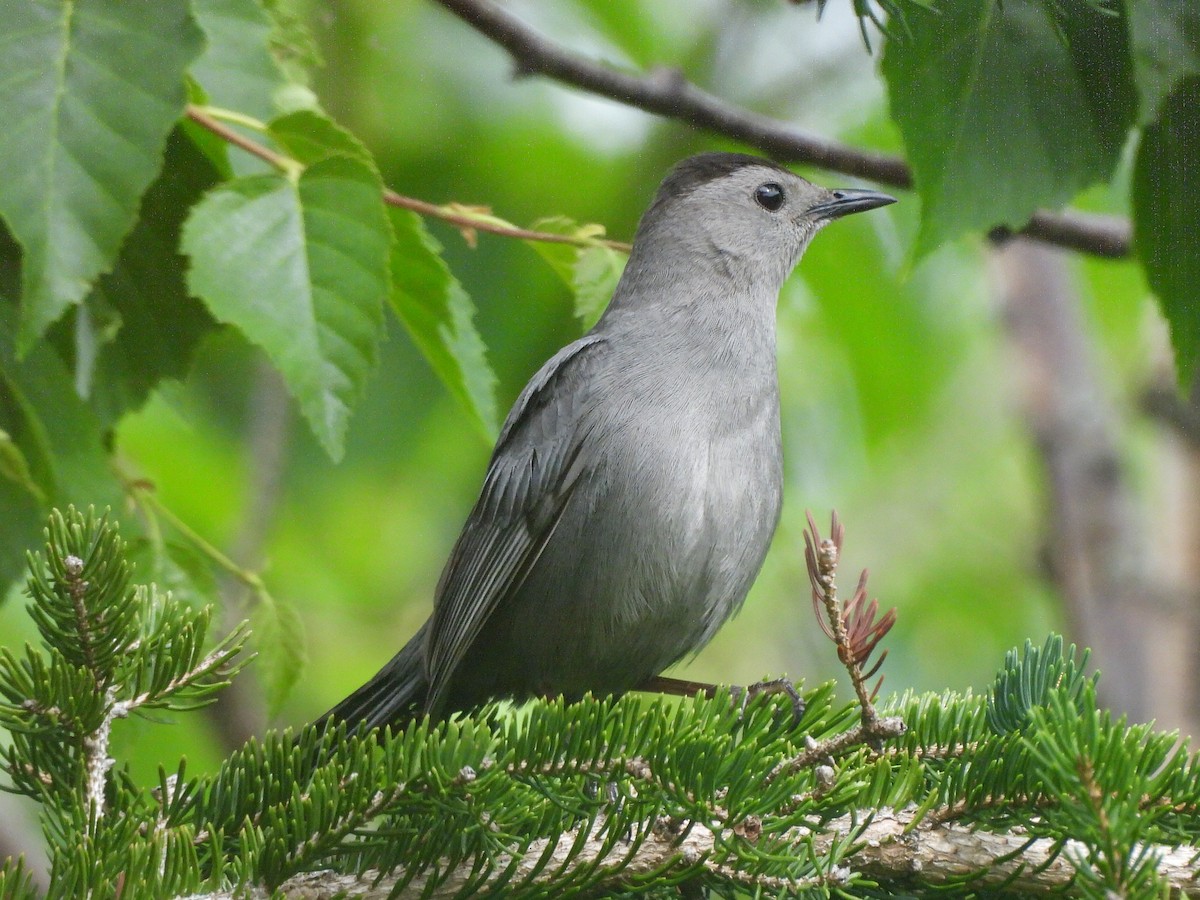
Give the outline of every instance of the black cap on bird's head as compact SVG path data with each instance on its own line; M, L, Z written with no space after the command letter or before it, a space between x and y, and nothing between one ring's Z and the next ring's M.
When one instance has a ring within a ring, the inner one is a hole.
M747 154L719 152L707 152L681 160L662 181L655 200L664 200L689 193L700 185L729 175L748 166L753 166L776 169L780 172L791 174L788 170L771 160Z
M749 167L765 170L762 174L768 177L772 169L788 179L810 186L817 202L805 205L804 211L819 220L829 220L853 213L865 211L896 202L894 197L877 191L845 188L829 190L814 185L772 160L744 153L708 152L687 158L678 163L662 181L653 202L647 212L647 217L659 207L689 195L702 185L724 178ZM758 202L768 208L775 191L759 195ZM781 195L782 188L775 184Z
M687 265L689 260L735 270L739 264L743 273L762 273L767 284L780 282L796 264L812 236L831 220L895 202L893 197L876 191L856 189L830 190L810 182L773 161L748 154L710 152L684 159L665 177L641 221L634 243L634 255L640 258L639 243L669 249L650 249L654 266Z

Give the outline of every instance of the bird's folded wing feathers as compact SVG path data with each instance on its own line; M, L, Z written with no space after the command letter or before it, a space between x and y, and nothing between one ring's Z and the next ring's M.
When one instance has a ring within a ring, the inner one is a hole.
M426 667L430 690L426 708L437 709L454 671L501 600L518 589L550 539L589 456L583 413L589 401L589 387L606 351L605 339L593 334L573 343L551 358L526 387L507 418L491 460L480 497L470 515L439 581L426 651Z

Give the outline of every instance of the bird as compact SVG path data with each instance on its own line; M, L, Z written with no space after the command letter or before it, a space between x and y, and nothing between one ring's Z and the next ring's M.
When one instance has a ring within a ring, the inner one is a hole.
M775 313L781 288L817 231L838 218L896 202L877 190L821 188L767 158L713 151L684 159L667 174L640 220L625 269L604 313L591 330L550 357L521 391L501 429L480 492L437 582L432 616L376 675L317 720L358 730L394 726L426 714L437 720L496 699L621 694L651 682L672 664L701 649L741 606L760 569L779 520L783 482Z

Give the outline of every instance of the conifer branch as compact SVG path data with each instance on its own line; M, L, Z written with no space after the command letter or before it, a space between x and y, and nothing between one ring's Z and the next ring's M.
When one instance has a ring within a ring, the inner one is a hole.
M347 735L344 728L267 736L236 751L215 775L186 779L182 765L154 791L111 769L107 739L112 722L139 707L192 708L228 679L240 634L201 651L209 617L148 588L131 588L115 526L54 519L47 555L31 565L32 612L47 652L30 647L22 659L0 648L0 720L12 738L0 751L6 786L40 802L53 865L51 896L129 896L211 898L440 896L644 893L657 897L684 883L702 890L788 895L869 889L1008 894L1185 894L1200 882L1200 763L1175 736L1116 719L1096 706L1095 677L1084 674L1084 659L1058 637L1010 652L987 694L910 695L875 708L875 651L893 619L866 598L864 578L848 603L839 599L835 579L844 533L835 517L829 541L811 529L808 551L814 603L853 681L857 702L842 706L828 683L806 692L804 717L784 716L766 695L735 705L726 691L672 701L639 698L540 701L511 718L493 709L439 723L413 722L400 734ZM66 586L71 555L85 560L82 619ZM0 896L24 879L17 866L0 863ZM81 641L78 622L88 621L89 640Z
M114 701L116 691L111 685L104 692L105 712L100 724L93 732L83 735L82 744L84 753L85 787L89 819L93 824L103 817L105 809L105 793L109 772L114 762L108 753L113 720L118 716L118 708Z
M928 883L948 883L968 878L977 889L1002 889L1013 894L1069 891L1076 883L1088 850L1081 841L1032 838L1019 831L1005 834L956 823L929 823L915 805L900 809L861 810L835 819L816 833L799 826L789 835L796 845L811 843L816 853L828 852L834 845L853 841L859 849L825 876L791 881L774 876L763 878L712 861L720 834L698 822L679 835L666 823L660 823L624 868L599 887L616 892L628 881L651 872L696 867L750 889L787 894L848 883L852 870L887 883L898 883L918 873ZM515 883L550 888L574 867L611 864L624 856L620 846L601 855L603 820L597 820L582 852L567 860L579 836L570 831L557 839L544 865L549 841L534 841L518 865ZM282 895L293 900L329 900L336 896L374 900L388 899L405 874L367 871L360 876L324 870L297 875L278 887ZM1157 857L1157 874L1176 896L1193 895L1200 876L1194 848L1158 845L1141 848ZM420 875L395 897L456 897L476 874L471 863L463 863L434 887ZM190 895L180 900L266 900L271 894L261 889L247 893L220 892Z

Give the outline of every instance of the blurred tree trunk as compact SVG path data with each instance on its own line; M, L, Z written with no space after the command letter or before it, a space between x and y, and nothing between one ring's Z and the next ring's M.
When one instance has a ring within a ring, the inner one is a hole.
M1177 726L1186 734L1200 736L1200 690L1196 689L1200 667L1200 602L1200 468L1200 387L1193 383L1190 401L1180 398L1168 349L1163 347L1164 363L1158 384L1146 391L1142 399L1145 412L1164 427L1154 464L1157 482L1150 506L1157 512L1151 523L1154 553L1151 565L1168 587L1154 629L1162 652L1154 662L1154 671L1160 676L1165 689L1156 692L1155 710L1165 726Z
M1163 567L1152 564L1150 533L1130 488L1128 467L1122 457L1122 422L1107 391L1064 254L1017 238L995 250L993 271L1003 318L1014 352L1013 366L1019 401L1045 472L1045 556L1048 574L1064 601L1070 639L1092 648L1103 674L1100 688L1105 704L1139 722L1157 718L1169 727L1191 727L1187 707L1192 691L1190 674L1192 623L1188 610L1164 604ZM1181 507L1191 508L1195 490L1172 472L1161 473L1176 484L1169 490Z
M257 571L264 563L265 545L279 510L290 439L291 417L287 390L278 372L260 360L249 396L246 425L246 436L251 467L249 484L242 522L229 548L229 555L238 565ZM224 748L231 751L262 731L268 721L261 683L255 677L243 677L234 680L207 711ZM246 603L246 588L228 575L221 580L223 629L231 630L251 613Z

